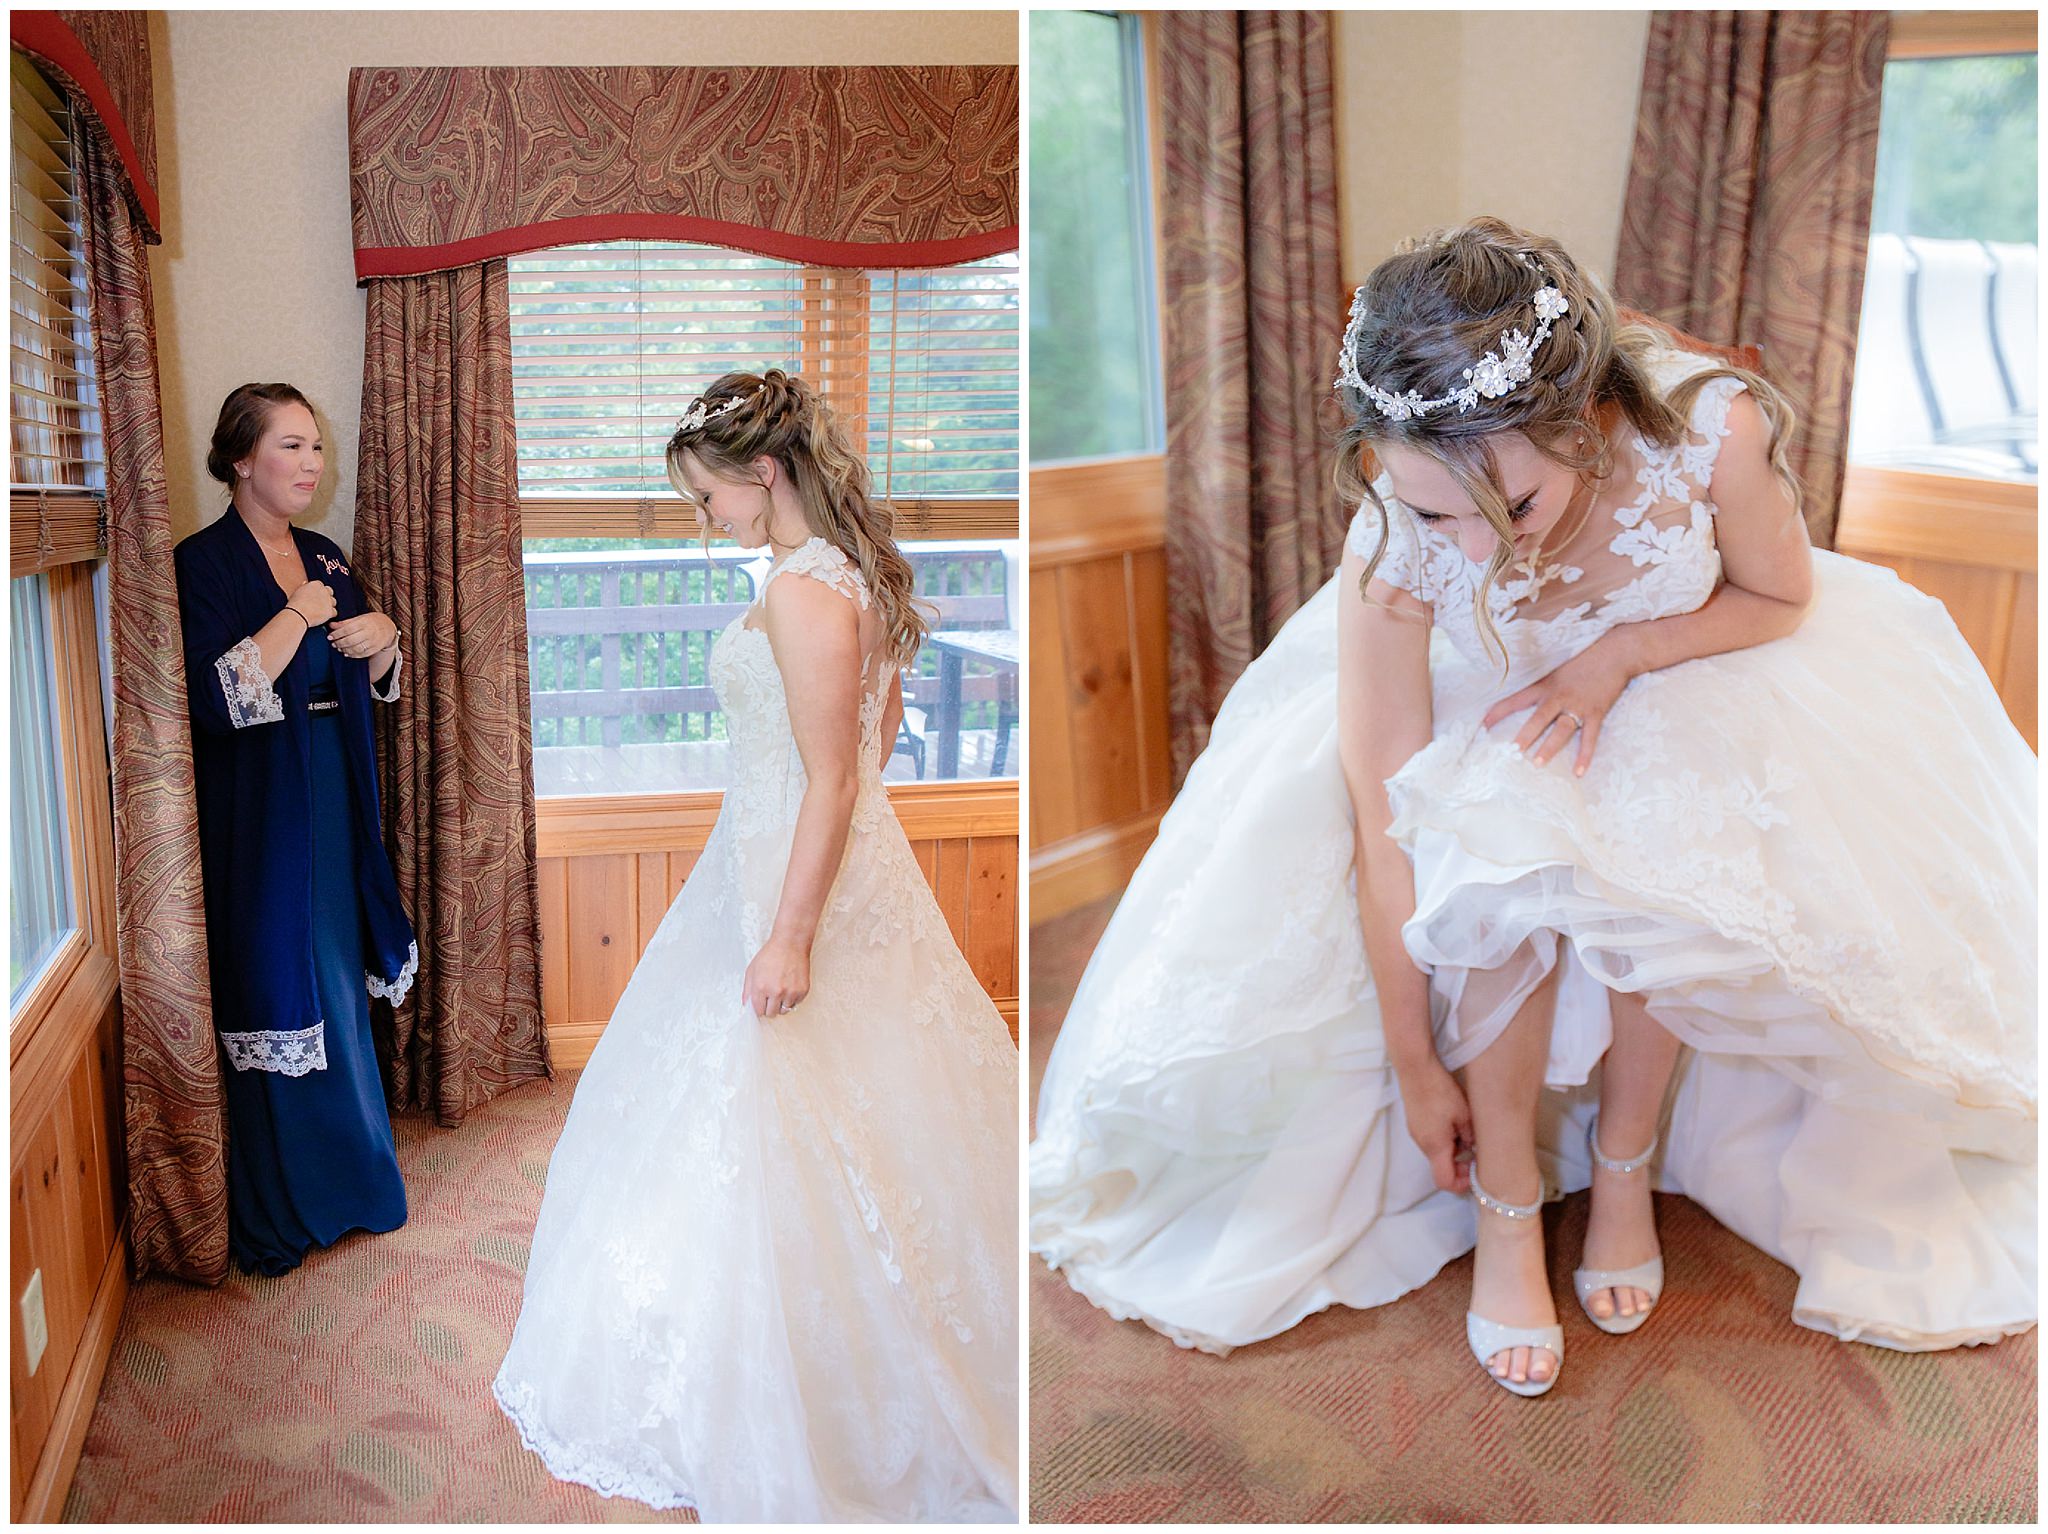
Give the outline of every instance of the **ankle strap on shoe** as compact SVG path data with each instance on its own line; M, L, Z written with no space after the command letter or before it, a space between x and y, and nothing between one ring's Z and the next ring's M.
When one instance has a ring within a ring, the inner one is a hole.
M1647 1165L1658 1149L1659 1141L1654 1135L1647 1149L1632 1158L1622 1159L1607 1156L1601 1151L1598 1140L1599 1116L1596 1111L1589 1123L1587 1134L1588 1151L1593 1162L1603 1169L1617 1173L1632 1173Z
M1512 1220L1527 1220L1539 1216L1542 1210L1543 1200L1540 1191L1537 1200L1527 1205L1512 1204L1488 1194L1481 1185L1477 1176L1475 1162L1468 1173L1472 1197L1484 1209Z

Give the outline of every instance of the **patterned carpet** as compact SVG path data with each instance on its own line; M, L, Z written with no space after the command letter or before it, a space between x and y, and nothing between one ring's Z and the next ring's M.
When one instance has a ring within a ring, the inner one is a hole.
M550 1479L496 1407L487 1390L512 1331L549 1154L562 1125L576 1076L517 1088L450 1132L420 1119L400 1120L396 1139L410 1202L409 1223L387 1236L352 1236L279 1279L237 1276L213 1292L155 1279L136 1287L127 1306L64 1516L72 1522L593 1522L690 1521Z
M1033 1521L1841 1521L2034 1522L2037 1515L2037 1332L1987 1348L1917 1356L1839 1342L1789 1322L1795 1276L1677 1196L1657 1199L1668 1279L1662 1313L1632 1338L1607 1338L1570 1302L1569 1263L1584 1236L1584 1195L1553 1207L1547 1221L1554 1292L1564 1297L1567 1361L1558 1385L1541 1400L1516 1400L1484 1380L1463 1341L1470 1258L1459 1260L1418 1293L1369 1313L1336 1308L1224 1360L1182 1350L1138 1324L1112 1321L1035 1263L1031 1291L1031 1505ZM1110 908L1103 904L1033 929L1032 1094L1057 1029Z

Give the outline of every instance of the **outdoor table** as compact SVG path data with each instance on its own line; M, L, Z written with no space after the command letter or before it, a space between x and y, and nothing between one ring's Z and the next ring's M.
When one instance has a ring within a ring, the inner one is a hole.
M937 779L948 780L957 776L962 707L961 700L964 662L970 658L991 663L999 674L1017 672L1020 661L1020 635L1016 629L941 630L928 634L926 642L939 655L939 696L935 725L938 736Z

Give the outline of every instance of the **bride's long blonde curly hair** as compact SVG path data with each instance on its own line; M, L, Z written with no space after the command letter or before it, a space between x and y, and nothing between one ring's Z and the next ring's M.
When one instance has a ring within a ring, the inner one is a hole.
M728 478L751 479L756 458L773 458L789 477L811 532L841 550L859 569L882 618L884 645L898 664L907 662L921 646L930 626L915 603L913 568L894 542L894 512L889 502L873 494L866 459L849 445L818 393L799 376L772 368L759 375L737 371L720 377L701 396L711 415L700 425L679 427L666 446L666 465L671 484L688 500L696 499L680 473L679 455L687 451L712 472ZM738 397L747 401L720 414L716 408Z
M1362 596L1387 545L1387 509L1371 480L1375 448L1393 444L1425 453L1443 465L1493 529L1499 542L1478 589L1476 620L1485 644L1507 659L1484 598L1511 562L1514 526L1505 488L1486 438L1520 432L1542 456L1589 479L1603 479L1615 468L1616 444L1600 425L1610 406L1619 409L1619 422L1650 442L1669 449L1685 440L1696 394L1712 378L1733 377L1742 381L1770 425L1769 461L1798 507L1801 490L1784 454L1796 420L1783 395L1754 370L1718 363L1661 392L1647 365L1651 351L1674 344L1670 336L1649 324L1623 322L1607 289L1555 241L1486 216L1409 241L1371 272L1363 288L1363 308L1352 343L1357 372L1378 389L1435 398L1462 384L1464 371L1499 344L1509 328L1532 332L1537 322L1530 299L1541 280L1559 288L1571 307L1531 356L1532 376L1503 395L1462 411L1453 405L1396 422L1350 385L1338 387L1349 421L1339 438L1336 474L1348 502L1369 501L1380 517L1381 540L1359 583Z

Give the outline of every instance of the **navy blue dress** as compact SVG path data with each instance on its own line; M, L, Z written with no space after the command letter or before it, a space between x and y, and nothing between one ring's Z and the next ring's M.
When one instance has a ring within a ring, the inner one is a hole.
M243 1269L277 1275L351 1230L387 1231L405 1223L406 1202L370 1027L369 995L402 1001L417 964L417 947L399 902L381 838L372 747L367 663L335 654L323 629L310 630L279 678L267 677L251 638L286 602L247 525L234 510L178 546L176 560L194 733L195 771L215 1022L225 1064L231 1251ZM335 589L340 618L364 610L340 549L319 534L293 529L306 570ZM385 677L386 697L396 696L397 668Z

